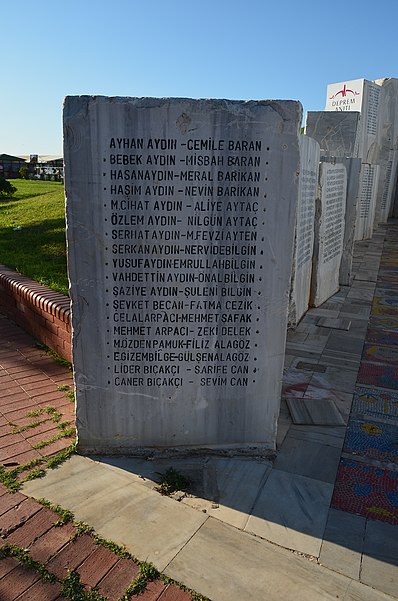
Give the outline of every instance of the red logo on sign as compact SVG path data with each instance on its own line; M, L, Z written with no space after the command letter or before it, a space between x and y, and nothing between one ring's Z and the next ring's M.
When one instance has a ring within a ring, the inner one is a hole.
M339 91L335 94L330 97L330 99L334 99L336 97L341 94L342 98L344 98L346 97L348 93L350 93L354 96L360 95L361 94L351 89L347 89L346 84L344 84L343 89Z

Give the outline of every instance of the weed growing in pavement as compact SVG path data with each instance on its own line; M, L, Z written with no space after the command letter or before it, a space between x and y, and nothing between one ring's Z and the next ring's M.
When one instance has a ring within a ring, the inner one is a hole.
M60 517L54 525L57 526L61 526L74 520L74 515L70 510L64 509L60 506L52 503L48 500L44 498L40 498L35 500L45 507L51 510Z
M56 454L51 457L46 458L47 467L51 469L56 467L71 457L76 451L76 439L69 447L60 451Z
M60 433L53 436L48 439L44 440L41 441L33 445L34 450L35 449L41 449L47 446L56 441L66 437L70 437L75 433L75 429L74 428L70 428L68 429L62 430Z
M143 593L148 583L149 582L158 578L159 578L160 574L152 564L148 562L142 562L140 565L140 572L138 576L134 579L128 588L124 596L122 597L123 601L128 601L133 595L137 595Z
M72 371L72 366L70 362L69 362L47 346L42 343L38 341L35 342L36 347L43 351L48 355L59 365L66 367L71 371Z
M47 419L42 421L48 421L50 418L54 423L58 423L62 417L62 413L59 412L55 407L51 406L46 406L48 407L42 408L43 407L33 410L26 413L26 417L38 417L46 414L49 416Z
M76 450L76 440L69 447L60 451L56 454L50 457L37 458L27 463L8 470L7 471L3 465L0 465L0 483L7 487L10 492L16 492L20 489L24 482L36 477L42 477L45 473L45 468L53 468L58 466L70 457ZM23 478L18 479L18 476L26 470L33 470ZM34 468L41 468L35 470Z
M172 467L169 467L164 474L158 472L157 474L161 476L160 484L154 488L161 494L167 496L177 491L185 491L188 487L190 485L190 481L184 476L178 472Z
M69 390L65 395L71 402L75 402L75 391L73 390Z
M46 474L45 469L40 467L33 468L35 469L30 470L28 474L24 477L23 482L39 478L41 478Z
M67 577L61 580L46 569L45 565L32 559L28 550L6 542L0 549L0 560L6 557L15 557L28 568L38 573L44 582L60 582L62 589L61 595L70 601L107 601L95 588L88 591L81 582L79 574L73 570L68 572ZM131 601L133 597L144 592L149 582L160 579L165 585L175 585L190 594L192 601L209 601L207 597L198 594L172 579L163 575L149 562L138 562L128 551L111 541L103 539L96 535L92 535L95 543L106 547L118 555L135 561L139 567L140 571L137 577L133 581L119 601ZM61 517L54 525L62 525L73 520L73 514L67 510L44 499L37 499L40 504L52 510ZM75 526L82 528L84 532L91 534L91 528L80 522L74 522Z
M75 400L75 390L73 389L68 385L65 384L63 385L58 386L58 390L60 391L64 391L66 393L65 396L66 397L72 402L76 401Z
M75 540L79 535L84 534L92 535L94 533L94 529L86 523L81 521L75 521L74 524L76 530L74 534L71 539L71 540Z
M138 563L137 559L123 546L119 545L108 539L103 538L98 535L94 534L94 540L97 545L100 545L105 547L112 552L122 558L129 559Z
M24 549L15 545L9 543L5 543L0 549L0 558L13 557L17 559L27 567L39 573L42 581L47 582L56 582L56 577L46 569L44 565L32 559L28 552Z
M87 591L84 587L80 580L79 574L72 569L64 580L62 584L62 589L61 594L65 597L71 601L106 601L106 597L103 597L97 590L93 589Z
M55 407L49 406L44 409L44 410L51 418L54 422L55 423L59 423L62 417L62 413L58 411Z
M43 420L37 420L30 423L24 426L19 427L15 424L11 424L12 426L11 430L12 434L16 434L21 433L28 430L29 429L34 428L49 420L45 419L41 419Z

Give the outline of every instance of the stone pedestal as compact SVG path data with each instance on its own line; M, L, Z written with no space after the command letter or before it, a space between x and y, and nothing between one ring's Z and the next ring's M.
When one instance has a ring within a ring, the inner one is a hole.
M298 188L300 103L287 101L250 101L85 97L68 97L64 105L65 171L67 202L67 230L73 325L73 354L77 400L78 449L85 452L136 453L159 449L274 449L279 407Z

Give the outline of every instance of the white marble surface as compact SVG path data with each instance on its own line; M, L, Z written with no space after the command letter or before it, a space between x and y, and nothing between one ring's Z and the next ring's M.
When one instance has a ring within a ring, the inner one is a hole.
M284 353L298 183L300 103L291 101L250 101L85 97L67 97L64 108L67 227L73 327L73 356L76 384L79 449L94 452L128 452L133 449L176 447L261 447L274 449Z
M334 485L329 483L275 469L273 469L264 486L253 509L245 530L288 549L294 549L313 556L318 557L320 552L321 544ZM277 498L279 503L274 503Z
M355 230L357 217L361 160L358 158L332 157L322 157L322 161L329 162L333 164L344 164L347 174L347 187L346 202L345 221L343 245L339 276L339 283L343 286L351 286L353 279L353 262L354 248Z
M317 198L317 206L315 218L315 237L312 284L310 303L312 307L318 307L339 290L339 273L343 248L345 224L347 177L345 166L340 164L333 165L328 163L320 163L319 184Z
M355 157L358 124L360 115L358 111L311 111L307 112L306 123L306 134L316 140L320 144L321 155L332 157Z
M311 285L312 265L314 238L315 203L318 182L320 149L318 142L307 136L300 136L300 170L295 239L292 272L292 282L289 306L289 326L294 328L308 309Z

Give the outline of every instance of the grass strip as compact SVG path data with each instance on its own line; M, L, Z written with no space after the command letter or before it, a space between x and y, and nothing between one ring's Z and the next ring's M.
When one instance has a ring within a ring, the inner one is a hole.
M63 294L68 296L68 283L66 263L65 216L64 185L58 182L34 181L15 179L13 183L17 189L14 195L0 200L0 262L26 276Z

